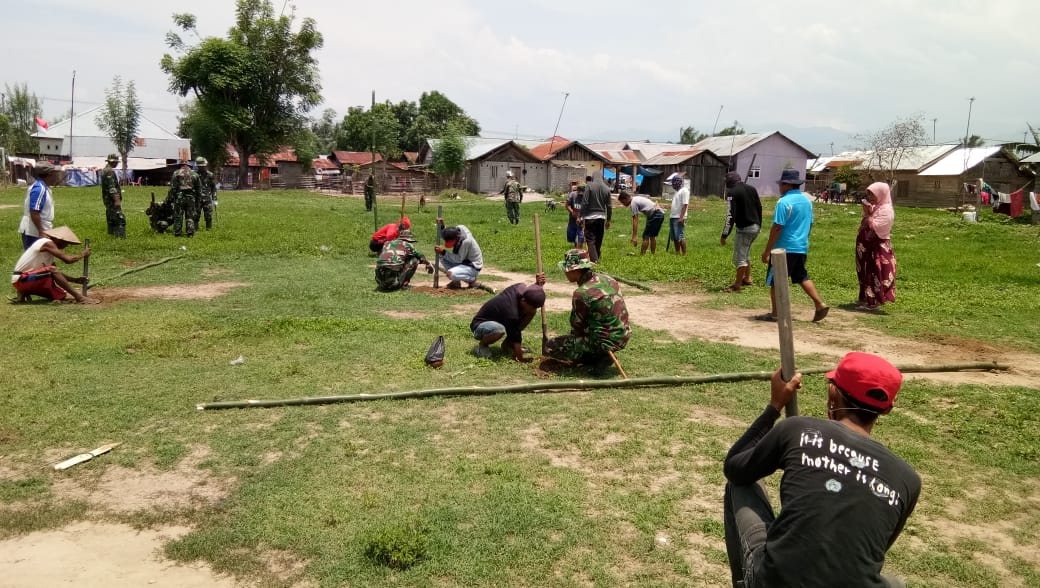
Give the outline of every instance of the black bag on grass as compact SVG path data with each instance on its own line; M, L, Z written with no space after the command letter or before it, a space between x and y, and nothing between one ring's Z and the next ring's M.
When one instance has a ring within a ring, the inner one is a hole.
M425 363L431 367L438 368L442 366L444 362L445 352L445 341L443 336L438 336L431 345L425 357Z

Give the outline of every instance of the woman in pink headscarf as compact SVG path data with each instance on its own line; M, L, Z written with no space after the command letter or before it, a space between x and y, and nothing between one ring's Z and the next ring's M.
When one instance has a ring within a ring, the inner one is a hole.
M876 311L883 303L895 301L895 285L896 261L891 242L891 232L894 221L894 211L891 200L891 191L889 185L883 182L875 182L867 188L867 199L862 200L863 215L856 241L856 268L859 281L859 294L857 310L866 311Z

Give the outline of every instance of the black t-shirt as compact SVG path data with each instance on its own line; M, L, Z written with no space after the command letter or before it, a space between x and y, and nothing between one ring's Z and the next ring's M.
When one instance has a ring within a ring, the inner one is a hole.
M806 417L787 418L773 426L780 413L769 406L731 450L725 461L725 475L733 484L748 485L782 468L783 474L780 487L781 510L768 530L762 567L756 577L756 584L762 586L885 586L880 575L886 552L900 534L918 499L921 487L920 478L908 464L871 437L856 432L838 422Z
M526 288L526 284L518 283L508 287L482 305L471 322L470 327L472 332L481 322L492 321L502 324L506 330L505 342L522 343L522 328L527 325L521 325L521 319L519 305L520 299Z

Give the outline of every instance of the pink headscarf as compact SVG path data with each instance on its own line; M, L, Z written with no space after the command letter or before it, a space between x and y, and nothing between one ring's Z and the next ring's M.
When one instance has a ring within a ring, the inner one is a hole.
M894 210L891 200L891 191L889 185L883 182L875 182L866 189L876 197L877 202L871 205L866 219L869 225L881 239L890 239L891 235L891 231L894 223Z

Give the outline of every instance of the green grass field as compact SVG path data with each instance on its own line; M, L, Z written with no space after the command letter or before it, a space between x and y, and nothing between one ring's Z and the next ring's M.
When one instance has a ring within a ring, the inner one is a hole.
M534 382L533 366L470 357L469 314L484 297L375 292L367 243L375 225L360 200L300 192L222 192L216 230L186 240L152 233L143 214L150 189L130 187L127 195L128 239L108 238L98 189L56 189L57 221L92 241L91 276L103 301L106 287L187 286L223 281L243 284L214 299L116 300L94 307L40 303L0 305L6 343L0 351L5 374L0 399L0 539L87 519L123 521L142 528L183 523L195 530L165 547L168 556L185 561L200 560L257 585L383 586L724 586L728 581L721 512L723 455L769 398L765 383L373 402L332 406L196 412L196 402L385 392L441 387ZM1040 492L1040 401L1036 389L939 384L914 379L905 385L894 413L880 422L875 435L920 471L926 485L917 511L889 555L886 569L917 586L1040 586ZM945 211L897 209L898 300L884 315L861 317L868 328L907 339L954 338L1026 353L1039 353L1040 235L1039 228L985 213L972 225ZM718 247L724 203L697 200L687 233L690 256L627 257L630 221L620 208L606 241L603 268L626 278L716 297L717 306L768 307L765 288L740 298L716 293L732 279L729 249ZM683 374L772 370L776 353L672 337L637 327L621 358L630 377ZM69 480L88 489L113 467L205 478L218 487L220 500L195 500L131 512L110 512L61 491ZM533 275L535 268L531 213L544 211L540 204L524 204L522 225L510 226L500 203L470 198L442 202L448 223L466 223L480 240L488 266ZM833 306L855 300L856 282L852 254L859 208L817 205L809 269L824 299ZM12 267L22 248L16 231L25 189L0 191L0 225L11 228L0 244L0 263ZM565 212L542 214L544 256L550 281L564 278L552 268L564 251ZM50 471L49 464L108 441L122 441L117 451L62 473ZM421 251L432 253L436 200L422 213L408 206ZM809 377L800 400L804 414L823 415L823 380ZM421 361L432 339L444 334L449 352L444 369L430 371ZM183 258L114 279L127 269L183 253ZM395 218L399 204L388 198L379 201L382 222ZM273 556L295 562L290 575L270 571ZM566 313L549 313L550 331L566 330Z

